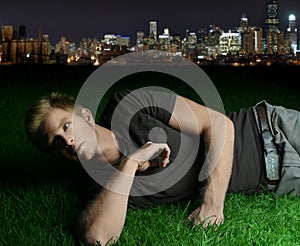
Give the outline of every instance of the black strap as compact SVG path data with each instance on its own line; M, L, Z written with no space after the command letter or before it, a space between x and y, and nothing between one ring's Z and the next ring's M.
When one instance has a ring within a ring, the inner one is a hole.
M261 134L264 146L265 156L265 160L266 174L268 181L269 185L271 185L273 190L274 187L275 188L278 183L280 175L280 170L279 172L280 167L279 160L279 154L276 146L273 141L273 137L270 129L267 117L265 105L259 105L255 107L258 115L260 126Z
M265 150L268 153L273 152L276 147L273 142L273 137L270 130L267 118L265 106L263 105L258 105L256 108L258 115L260 123L261 129L261 134L263 139Z

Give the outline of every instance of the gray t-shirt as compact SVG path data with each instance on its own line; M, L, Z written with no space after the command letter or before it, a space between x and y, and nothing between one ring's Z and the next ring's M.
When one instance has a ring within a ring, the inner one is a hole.
M167 168L173 168L178 173L176 166L187 165L186 173L177 181L168 188L161 190L159 182L146 182L152 178L139 181L138 176L149 176L165 171L159 165L149 168L143 172L137 172L136 176L129 199L129 207L146 207L156 204L168 203L187 199L200 198L200 191L205 186L205 181L199 181L198 178L200 172L205 158L205 151L203 141L200 141L196 151L196 156L190 157L190 153L180 153L181 158L178 162L178 154L181 148L183 134L167 125L173 111L176 98L175 94L169 93L142 91L133 92L129 91L121 91L114 94L109 101L102 113L99 123L102 126L112 130L114 132L121 147L121 152L127 154L134 151L150 140L153 142L166 142L169 146L171 150L170 162ZM262 154L258 133L256 129L252 111L248 108L232 113L228 116L233 120L235 127L235 147L233 169L232 175L228 190L230 192L241 192L250 193L258 191L263 178L262 167ZM101 191L101 186L95 182L85 195L83 202L85 203ZM137 195L145 186L149 186L146 190L153 190L158 189L157 193L152 192L143 196ZM160 134L153 134L153 128L165 131ZM160 162L157 158L153 162ZM172 171L168 177L172 177Z

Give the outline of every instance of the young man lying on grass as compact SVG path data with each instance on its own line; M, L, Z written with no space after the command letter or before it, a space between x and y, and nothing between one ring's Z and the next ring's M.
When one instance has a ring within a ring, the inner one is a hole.
M300 112L271 105L265 102L230 114L226 116L181 96L163 92L137 90L135 91L121 91L114 94L104 109L99 121L96 124L92 112L88 109L80 106L74 108L75 101L71 96L54 93L44 97L36 102L26 115L26 131L33 144L42 151L54 155L66 157L82 163L95 182L83 197L83 207L78 219L76 237L83 243L95 244L99 242L104 245L115 242L122 232L128 206L145 208L152 205L184 200L203 199L202 205L190 214L189 218L196 225L200 224L205 227L211 224L220 224L224 222L223 209L226 192L243 192L248 194L261 191L267 188L273 190L278 194L289 194L300 195ZM203 198L199 197L201 187L206 187Z

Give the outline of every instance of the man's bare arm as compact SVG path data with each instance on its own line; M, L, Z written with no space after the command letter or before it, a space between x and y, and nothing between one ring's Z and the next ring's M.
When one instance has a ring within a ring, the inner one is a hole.
M119 169L120 173L115 173L110 183L110 186L116 188L120 186L123 187L123 192L121 193L111 191L110 189L104 188L80 215L78 219L78 223L76 229L79 240L83 243L86 243L90 245L96 245L98 241L99 245L105 245L109 242L113 243L117 240L121 233L125 220L127 208L128 197L125 192L127 188L127 194L129 193L138 164L134 161L127 160L127 161L122 162L118 169Z
M168 164L170 151L169 147L165 144L161 144L147 143L135 153L122 161L118 169L108 183L84 211L80 214L77 226L77 234L81 242L95 245L98 243L102 245L106 245L116 242L122 231L126 216L127 210L128 198L135 174L137 170L143 170L147 168L148 160L154 155L160 153L162 160L162 166L164 167Z
M194 220L195 225L199 224L203 222L205 226L211 223L221 223L225 217L223 215L224 201L231 175L232 168L234 141L234 130L233 123L225 115L196 103L186 98L178 96L176 100L175 106L169 123L171 127L192 133L204 135L206 149L208 154L206 159L209 163L207 173L208 179L203 204L191 214L189 218Z

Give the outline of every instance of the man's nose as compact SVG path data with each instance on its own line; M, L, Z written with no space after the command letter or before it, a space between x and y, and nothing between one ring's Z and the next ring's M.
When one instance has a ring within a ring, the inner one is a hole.
M65 136L64 138L67 146L68 145L74 145L75 144L74 139L74 137L70 136Z

